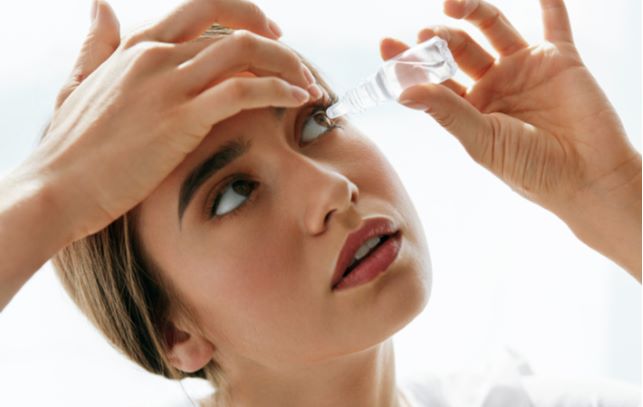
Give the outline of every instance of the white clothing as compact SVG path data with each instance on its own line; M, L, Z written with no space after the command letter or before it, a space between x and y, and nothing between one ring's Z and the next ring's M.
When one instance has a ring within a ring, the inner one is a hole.
M520 355L506 348L502 353L485 364L481 364L479 368L460 372L442 377L429 377L404 381L397 385L412 407L597 407L641 407L641 388L634 385L608 380L579 381L534 375L527 362Z

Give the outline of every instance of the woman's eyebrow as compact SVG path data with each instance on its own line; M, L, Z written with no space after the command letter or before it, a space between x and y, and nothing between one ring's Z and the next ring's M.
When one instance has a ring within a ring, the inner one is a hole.
M194 168L186 177L182 183L179 191L178 202L178 216L179 226L181 229L182 218L190 202L198 190L209 178L249 150L252 144L250 140L244 140L241 136L225 143L221 146L213 153ZM270 109L276 120L282 121L288 108L282 107L271 107Z
M247 152L251 147L251 141L240 137L229 141L222 145L213 153L194 168L186 177L181 185L178 200L178 216L179 226L181 226L182 218L185 211L190 202L200 187L212 176L217 172Z

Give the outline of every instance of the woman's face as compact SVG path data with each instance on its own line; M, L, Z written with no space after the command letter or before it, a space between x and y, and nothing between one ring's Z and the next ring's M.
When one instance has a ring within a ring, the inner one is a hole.
M145 250L177 293L192 310L205 338L215 347L214 358L223 365L234 363L254 363L273 367L309 364L365 349L386 340L419 313L429 300L431 277L429 254L420 221L400 180L387 160L373 143L342 118L332 122L323 114L330 100L326 96L301 108L289 109L268 108L245 111L216 125L196 150L137 208L138 220L137 229ZM387 271L368 283L342 290L331 290L331 281L338 257L348 235L359 228L365 218L382 217L390 219L401 231L401 249ZM180 198L183 182L191 174L192 181L199 181L179 221ZM197 169L212 153L239 140L240 144L206 168ZM224 161L231 161L213 173Z

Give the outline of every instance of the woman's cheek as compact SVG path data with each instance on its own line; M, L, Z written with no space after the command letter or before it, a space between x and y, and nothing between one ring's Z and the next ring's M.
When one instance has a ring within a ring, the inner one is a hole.
M357 169L362 180L368 182L369 190L376 191L389 197L392 203L399 195L400 191L403 187L397 173L388 160L376 144L365 136L361 136L359 150L361 151L360 155L361 159L356 161Z

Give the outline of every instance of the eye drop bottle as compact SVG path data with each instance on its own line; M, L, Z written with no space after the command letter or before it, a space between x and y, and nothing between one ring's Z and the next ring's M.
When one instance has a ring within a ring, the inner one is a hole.
M334 104L327 109L327 116L332 119L350 113L356 113L390 100L396 100L405 89L414 85L424 83L440 83L452 77L457 70L457 66L447 45L446 41L436 36L417 45L390 59L383 64L375 74L363 81L356 87L348 91Z

